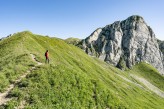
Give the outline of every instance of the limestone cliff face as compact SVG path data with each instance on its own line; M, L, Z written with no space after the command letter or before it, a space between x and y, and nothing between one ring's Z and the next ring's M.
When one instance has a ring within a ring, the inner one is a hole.
M164 41L162 41L158 40L159 48L161 51L163 55L163 66L164 64Z
M121 68L122 67L120 64L122 60L123 62L128 68L129 66L129 68L139 62L144 61L149 63L159 70L158 71L162 74L164 74L164 70L163 55L161 51L159 50L159 46L155 37L155 35L152 29L148 26L147 25L142 17L138 16L132 16L123 21L117 21L112 24L108 25L103 28L99 28L96 30L88 37L82 41L82 45L87 54L98 57L98 58Z
M159 48L163 54L164 56L164 41L162 41L158 40Z

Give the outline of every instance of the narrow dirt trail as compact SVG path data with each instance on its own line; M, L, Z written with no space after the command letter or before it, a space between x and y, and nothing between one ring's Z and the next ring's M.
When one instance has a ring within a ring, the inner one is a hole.
M27 76L27 74L31 71L27 71L28 73L24 73L23 75L18 78L20 79L15 80L13 84L10 84L8 88L7 88L5 92L1 93L0 94L0 105L7 103L6 102L11 100L13 98L9 98L6 96L10 94L8 93L14 88L16 84L20 82L21 80Z
M143 84L150 90L155 93L159 96L163 98L164 98L164 92L157 87L155 86L145 79L137 76L138 75L131 74L132 77L137 80Z
M31 67L31 69L26 71L26 73L24 73L21 77L20 75L19 79L15 80L14 83L10 84L6 90L5 92L1 93L0 94L0 106L4 104L5 104L13 98L9 98L6 96L8 96L10 92L16 85L17 84L24 78L28 75L26 74L28 74L37 67ZM31 57L33 61L35 61L37 64L37 66L44 64L36 60L35 56L32 54L30 54Z
M0 94L0 105L4 104L8 101L12 99L6 97L9 93L14 87L14 84L13 84L9 85L9 86L6 90L5 92L1 93Z
M36 65L41 65L44 64L40 62L36 59L34 54L30 54L31 57L33 61L34 61L38 64Z
M24 109L26 102L27 101L22 100L24 101L21 101L19 106L14 109Z

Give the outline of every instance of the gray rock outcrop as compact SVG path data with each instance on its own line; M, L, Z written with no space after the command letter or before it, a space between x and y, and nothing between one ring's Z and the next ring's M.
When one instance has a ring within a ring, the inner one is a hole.
M8 36L0 38L0 41L12 36L12 34L9 34Z
M115 66L117 66L122 69L122 65L120 64L124 64L129 68L139 62L144 61L151 64L153 66L162 74L164 74L164 70L163 55L161 51L159 50L159 46L155 37L155 35L152 29L148 26L147 25L143 18L139 16L132 16L122 21L117 21L112 24L108 25L103 28L99 28L96 30L88 37L81 42L82 47L86 52L88 54L92 56L95 56L102 60Z
M164 56L164 41L158 40L157 40L159 45L159 48L162 52Z
M163 55L163 65L164 63L164 41L162 41L158 40L159 48L161 51Z
M5 37L1 37L3 38L0 38L0 41L5 39Z

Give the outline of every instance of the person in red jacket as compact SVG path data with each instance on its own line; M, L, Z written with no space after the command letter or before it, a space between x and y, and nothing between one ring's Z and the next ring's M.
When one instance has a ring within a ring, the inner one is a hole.
M48 50L45 52L46 61L44 62L47 63L47 61L49 65L49 55Z

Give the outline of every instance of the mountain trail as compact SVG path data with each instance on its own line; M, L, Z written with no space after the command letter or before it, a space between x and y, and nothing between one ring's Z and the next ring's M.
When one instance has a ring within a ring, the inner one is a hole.
M139 87L143 89L145 89L143 86L130 80L121 75L117 74L119 77L128 82L134 84Z
M150 90L155 93L159 96L163 98L164 98L164 92L157 87L155 86L145 79L133 74L131 74L132 77L142 83Z
M22 100L24 101L21 101L19 106L14 109L24 109L26 102L27 101Z
M31 67L31 69L26 71L26 73L25 73L18 78L18 79L13 82L15 83L10 84L6 90L5 92L1 93L0 94L0 106L5 104L13 98L11 98L7 97L11 91L21 80L27 76L27 74L28 74L36 68L35 66L33 67ZM37 64L37 66L44 64L42 63L37 60L36 59L34 55L32 54L30 54L31 57L33 61L35 61ZM25 101L21 102L20 106L17 106L22 108L15 108L18 109L22 109L24 102Z
M40 65L44 64L42 63L36 59L35 55L30 53L32 60L36 62L38 66L39 65Z

